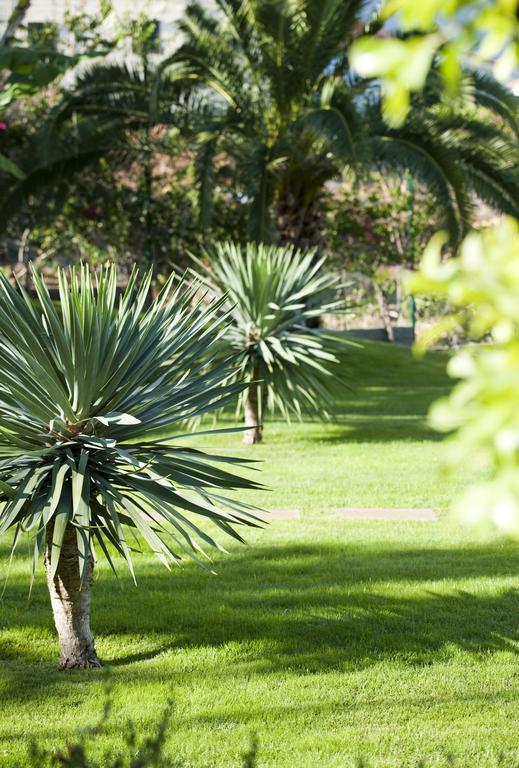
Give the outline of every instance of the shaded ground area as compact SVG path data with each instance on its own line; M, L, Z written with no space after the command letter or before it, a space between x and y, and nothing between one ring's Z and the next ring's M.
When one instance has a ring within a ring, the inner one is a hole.
M93 619L100 653L111 669L115 715L98 748L121 744L121 723L131 717L140 729L150 729L171 694L175 702L174 724L168 743L169 754L194 767L235 765L254 734L258 734L261 766L353 766L360 755L374 766L412 766L422 757L432 766L447 765L450 753L463 765L496 766L503 752L503 765L514 765L519 753L519 631L519 547L497 541L479 541L445 514L457 485L438 474L442 446L424 424L427 404L447 389L442 358L415 363L407 350L373 344L344 363L344 374L359 390L341 398L337 424L267 425L264 444L253 451L263 462L263 480L273 491L258 493L253 500L267 508L301 510L300 519L274 519L270 526L249 536L249 547L232 546L229 555L216 558L217 577L189 565L170 575L146 555L138 563L138 589L134 588L122 569L120 582L101 564L95 586ZM41 574L28 601L29 551L16 556L0 608L0 765L22 764L29 739L36 736L50 745L62 742L76 729L96 721L102 703L105 672L66 674L56 671L56 650L45 586ZM350 521L336 517L336 507L429 507L439 514L438 523ZM212 441L217 450L242 450L235 435ZM0 547L3 577L8 553L6 541Z

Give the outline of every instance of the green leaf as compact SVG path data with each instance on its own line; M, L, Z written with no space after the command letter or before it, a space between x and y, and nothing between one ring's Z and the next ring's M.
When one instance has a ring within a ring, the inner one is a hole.
M0 170L12 175L21 180L25 178L25 174L17 165L4 155L0 153Z
M89 560L91 556L90 539L90 477L87 470L89 452L82 449L77 469L72 468L72 492L73 514L72 521L76 528L76 534L79 557L80 579L82 585L88 570Z
M14 497L16 492L14 488L13 488L8 484L2 480L0 480L0 492L9 498L10 498Z
M66 531L72 517L72 497L70 485L68 482L63 491L59 500L56 512L53 519L53 530L51 550L51 559L50 578L54 579L58 567Z

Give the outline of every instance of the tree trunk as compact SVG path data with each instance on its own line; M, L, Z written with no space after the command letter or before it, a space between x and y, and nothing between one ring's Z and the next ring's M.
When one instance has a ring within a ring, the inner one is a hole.
M247 428L244 433L243 440L244 445L251 446L262 440L262 433L259 416L259 403L258 392L259 386L254 380L249 386L244 407L244 421ZM256 379L256 375L253 375L253 379Z
M296 249L303 250L313 248L317 250L316 259L323 246L322 230L323 224L323 215L319 195L306 204L300 195L293 194L290 190L285 190L278 199L276 205L276 223L279 236L279 244L285 246L291 245Z
M320 198L318 194L306 204L300 195L295 195L288 188L278 199L276 206L276 219L279 236L279 243L283 246L293 246L294 250L315 249L314 262L318 261L322 255L323 245L322 229L323 225L323 214ZM307 319L306 323L309 328L319 328L321 324L321 319L318 315Z
M4 31L0 37L0 47L9 46L16 32L22 23L30 7L30 0L18 0L18 1L12 11Z
M44 560L55 625L58 633L60 652L60 664L62 668L77 668L100 667L101 665L96 653L94 642L90 627L90 602L94 563L92 555L88 558L87 571L82 584L80 579L79 556L75 527L68 523L65 534L57 570L53 579L51 575L51 554L54 525L47 526L45 556Z
M393 343L395 342L395 338L393 326L387 305L381 288L374 279L373 284L374 290L379 309L380 316L389 342Z

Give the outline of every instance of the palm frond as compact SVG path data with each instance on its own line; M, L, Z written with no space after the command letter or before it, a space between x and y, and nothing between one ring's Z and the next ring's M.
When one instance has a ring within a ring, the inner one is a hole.
M345 87L342 79L334 77L327 79L322 83L319 98L319 103L313 108L309 107L295 127L296 131L300 128L303 132L309 130L313 132L313 140L318 154L319 150L319 144L323 156L331 152L338 163L343 166L347 164L353 165L360 161L366 159L367 143L365 132L361 122L359 110L352 97Z
M495 114L500 116L510 127L516 136L519 134L519 97L514 94L502 84L489 75L483 72L473 71L470 76L474 86L474 95L476 103L485 107Z
M463 173L457 162L457 156L443 145L433 142L425 135L409 131L405 130L387 132L386 136L373 136L373 152L375 160L381 167L393 170L405 167L425 185L437 199L443 213L445 224L452 242L456 243L461 239L468 226L472 212L472 205Z

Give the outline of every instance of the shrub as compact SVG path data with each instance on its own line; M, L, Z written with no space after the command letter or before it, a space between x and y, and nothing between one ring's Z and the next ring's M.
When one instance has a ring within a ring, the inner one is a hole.
M455 311L438 325L428 342L459 325L467 326L474 340L481 343L464 346L450 361L447 371L458 381L450 396L435 403L429 413L432 426L443 432L454 432L448 441L447 463L455 472L461 461L482 459L488 479L469 488L458 502L459 513L470 523L492 524L504 533L519 536L519 227L514 219L504 219L498 226L478 233L474 232L467 236L456 258L442 262L440 253L443 240L441 233L432 240L424 257L420 272L410 282L409 289L446 298Z

